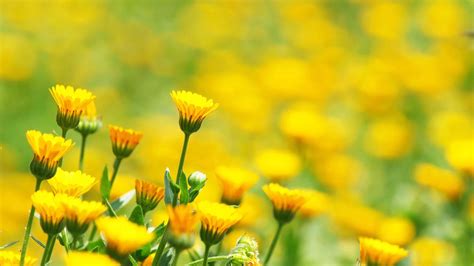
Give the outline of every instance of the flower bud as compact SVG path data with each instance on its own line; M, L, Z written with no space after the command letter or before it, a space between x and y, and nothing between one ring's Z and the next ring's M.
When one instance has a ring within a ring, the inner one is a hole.
M204 173L197 171L191 174L188 179L188 182L191 187L192 188L197 187L200 185L205 183L207 179L206 175Z

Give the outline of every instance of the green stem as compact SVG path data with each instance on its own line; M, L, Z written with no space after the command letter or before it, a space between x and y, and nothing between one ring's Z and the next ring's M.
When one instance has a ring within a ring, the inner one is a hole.
M25 261L26 253L31 232L32 224L34 216L35 210L34 206L32 204L30 211L28 219L26 228L22 247L21 251L20 266L23 266ZM42 180L37 178L35 188L35 192L39 190Z
M218 256L208 257L207 262L214 262L221 261L229 259L229 255L221 255L223 256ZM186 264L184 265L188 266L195 265L200 263L204 261L204 259L200 259Z
M176 249L176 253L173 261L172 266L176 266L178 261L179 255L180 255L182 250L178 249Z
M85 134L82 134L82 138L81 145L79 161L79 170L83 171L84 159L86 143L87 137L89 135Z
M264 261L264 265L267 265L271 257L277 242L283 226L283 223L278 223L278 227L276 232L272 241L268 252L266 256Z
M62 136L65 140L66 138L66 137L68 129L66 128L62 128ZM62 157L59 161L58 166L61 167L63 162L63 158Z
M153 260L152 265L153 266L157 266L162 255L164 251L164 247L165 248L168 236L168 224L161 239ZM168 223L169 225L169 220Z
M113 167L113 171L110 184L110 191L112 191L112 188L116 178L120 164L122 160L121 158L116 157L114 163Z
M63 231L61 233L63 237L64 243L64 245L66 253L69 253L70 248L69 247L69 242L67 228L65 227Z
M49 261L50 260L56 238L56 235L52 234L50 234L49 236L48 234L47 242L45 248L40 265L42 266L47 264Z
M108 209L110 213L113 217L117 217L117 215L110 203L106 198L104 201L104 202L108 208Z
M182 173L185 159L188 143L189 143L190 135L185 133L184 136L184 140L181 153L178 169L176 179L176 183L179 187L179 180ZM173 198L173 206L176 206L178 197L178 194L176 193Z
M201 265L206 266L207 266L209 254L209 252L211 245L206 244L205 249L205 251L203 259L203 264Z

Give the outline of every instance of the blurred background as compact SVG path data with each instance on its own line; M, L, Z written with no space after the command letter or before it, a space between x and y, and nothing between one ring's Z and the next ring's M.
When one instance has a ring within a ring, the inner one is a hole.
M107 126L113 124L142 131L144 138L132 156L123 163L113 193L117 197L132 189L136 177L161 183L165 167L176 171L183 137L178 125L178 115L169 95L172 89L184 89L200 93L220 103L219 109L208 117L199 132L192 136L185 168L186 173L199 170L207 174L209 180L200 199L220 200L221 188L214 171L220 165L240 166L260 174L259 183L245 196L242 207L247 213L246 218L226 239L223 249L230 249L243 232L258 238L261 254L266 252L276 225L272 218L271 205L260 189L263 184L274 180L293 188L302 187L317 190L313 201L304 207L299 218L286 227L271 265L354 265L358 256L358 236L370 236L406 247L411 254L401 265L468 265L474 213L474 197L469 192L474 171L474 125L473 2L468 0L385 1L379 0L263 1L258 0L184 1L0 0L0 246L22 238L35 181L28 169L32 154L25 137L26 130L35 129L45 132L60 132L55 122L56 107L48 91L55 83L85 88L95 93L98 114L102 116L104 128L89 138L85 159L85 172L99 177L105 164L111 165L113 161ZM77 147L65 157L65 170L77 170L80 139L78 134L71 132ZM166 217L162 209L149 217L156 225ZM30 242L30 254L39 257L41 253L36 243ZM32 233L43 241L45 237L36 223ZM98 200L97 191L88 196ZM9 249L20 249L19 243Z

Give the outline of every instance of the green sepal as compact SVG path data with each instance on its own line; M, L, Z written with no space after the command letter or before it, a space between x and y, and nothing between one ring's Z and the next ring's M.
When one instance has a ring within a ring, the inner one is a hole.
M138 225L144 225L144 216L142 208L140 205L137 205L133 210L129 218L129 222L130 221Z

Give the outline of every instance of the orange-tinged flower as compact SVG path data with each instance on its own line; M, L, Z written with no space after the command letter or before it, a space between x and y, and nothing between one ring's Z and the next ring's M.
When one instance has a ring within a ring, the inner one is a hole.
M141 132L130 129L125 129L118 126L109 125L110 139L111 139L113 151L116 157L120 158L124 158L128 157L139 143L143 135Z
M98 253L73 251L69 253L68 254L65 260L66 264L66 266L81 266L85 265L94 266L119 266L120 264L112 259L106 255Z
M20 265L20 253L16 253L12 251L0 250L0 265L7 266L15 266ZM24 262L24 266L32 266L36 265L36 263L37 259L26 256Z
M297 189L289 189L275 183L271 183L263 186L263 190L270 199L272 201L274 213L274 217L281 223L287 223L291 221L296 213L308 200L308 192L303 190Z
M153 210L164 197L164 188L148 182L141 180L135 180L136 200L137 204L141 206L144 213Z
M172 91L170 94L178 110L180 118L179 119L180 128L184 133L189 134L193 133L199 130L204 119L212 112L217 109L219 105L215 103L212 99L208 99L205 97L195 93L182 90L180 91Z
M417 182L421 185L431 188L443 194L450 199L454 200L458 198L464 190L464 183L461 177L450 171L435 166L427 163L418 164L415 170L415 178Z
M78 198L68 196L64 196L62 200L66 221L66 225L70 233L74 235L79 235L85 233L89 226L94 220L100 216L106 211L106 207L102 203L95 201L84 201Z
M248 170L236 167L231 167L221 166L216 169L216 176L220 181L223 187L222 202L231 205L239 205L242 199L244 193L258 181L258 175Z
M40 216L40 223L42 228L45 233L50 234L58 234L64 227L64 208L62 204L62 200L61 196L52 194L53 193L42 190L38 190L40 191L35 192L31 197L33 205Z
M56 174L53 178L49 179L48 182L52 189L55 194L60 194L58 193L66 194L73 197L80 197L91 189L96 183L96 178L81 172L82 171L70 171L72 172L65 171L58 167Z
M398 246L387 243L377 239L361 237L359 238L360 246L360 259L363 266L367 265L369 263L376 263L379 265L385 265L389 266L393 265L408 255L408 252L404 249Z
M56 119L59 126L64 129L70 129L74 128L78 125L80 118L82 114L86 109L88 104L94 100L95 96L90 92L84 89L79 88L75 90L72 86L56 85L49 90L58 107L58 110Z
M194 232L196 225L199 220L199 217L191 203L186 205L180 205L173 207L169 206L167 207L168 211L171 236L169 240L172 246L182 249L186 249L191 247L194 243Z
M237 223L242 219L242 215L237 208L220 203L203 201L203 202L198 203L197 207L201 220L201 228L200 232L201 240L207 245L212 245L216 244L222 240L225 234L231 227Z

